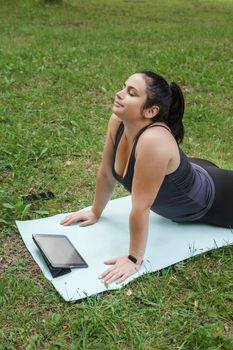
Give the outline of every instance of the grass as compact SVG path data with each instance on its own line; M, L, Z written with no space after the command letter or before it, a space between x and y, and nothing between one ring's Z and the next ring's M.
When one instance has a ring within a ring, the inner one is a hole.
M1 218L0 251L1 258L0 297L0 350L21 349L135 349L230 350L233 346L233 322L232 247L226 247L191 259L159 272L142 277L120 290L106 293L75 303L65 303L41 274L22 242L13 220L36 218L81 208L90 204L92 199L96 173L101 156L104 138L114 93L128 75L145 68L155 70L181 85L184 91L186 102L185 126L186 134L183 149L192 156L206 157L224 167L232 168L233 121L232 112L232 17L233 5L230 0L187 1L183 0L134 1L114 0L83 1L75 0L52 1L20 0L0 1L0 79L0 127L1 149L0 173L2 184L0 191ZM26 205L22 200L23 194L52 190L56 196L54 200ZM113 197L118 197L126 193L118 186Z

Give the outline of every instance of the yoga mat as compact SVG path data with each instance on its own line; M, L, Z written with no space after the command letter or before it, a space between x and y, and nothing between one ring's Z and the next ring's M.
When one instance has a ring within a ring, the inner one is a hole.
M96 224L80 228L78 224L64 227L58 223L68 214L61 214L46 218L26 221L16 221L17 226L24 242L34 259L41 269L46 278L50 280L55 288L66 301L72 301L81 299L108 290L120 288L141 275L159 270L191 257L213 249L228 245L233 244L233 234L232 230L209 225L193 223L185 224L181 224L175 223L151 212L149 226L149 234L146 252L144 258L144 262L139 271L120 284L113 283L107 288L98 278L99 274L109 267L104 264L104 260L124 255L128 255L129 239L128 218L131 208L131 197L127 196L122 198L110 201L103 212L102 216ZM82 269L72 269L72 273L55 278L52 277L38 249L32 239L32 235L37 233L52 234L63 234L67 236L87 262L90 267Z

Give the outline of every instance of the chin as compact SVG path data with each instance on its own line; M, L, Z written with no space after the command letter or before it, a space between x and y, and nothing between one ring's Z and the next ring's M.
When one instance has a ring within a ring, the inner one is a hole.
M112 109L112 111L114 114L115 115L121 120L123 120L124 119L121 113L119 113L114 109Z
M121 114L119 110L120 109L115 106L112 107L112 112L120 118L120 114Z

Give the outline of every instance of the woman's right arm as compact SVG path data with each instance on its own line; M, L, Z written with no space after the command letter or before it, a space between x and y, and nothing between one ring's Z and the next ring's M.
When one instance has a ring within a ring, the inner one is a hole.
M114 150L114 143L116 132L119 126L120 122L119 118L113 114L109 120L108 129L106 137L105 142L102 159L97 175L95 193L93 202L91 210L87 211L78 211L66 217L60 223L66 226L78 221L82 221L81 226L86 226L94 223L98 220L102 213L111 196L115 186L116 181L112 174L112 165Z

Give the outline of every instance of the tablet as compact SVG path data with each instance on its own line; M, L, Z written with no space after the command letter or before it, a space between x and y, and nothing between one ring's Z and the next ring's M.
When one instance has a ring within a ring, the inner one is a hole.
M33 234L32 237L34 241L45 257L51 265L55 268L78 267L88 267L86 262L70 241L65 235L41 234Z

